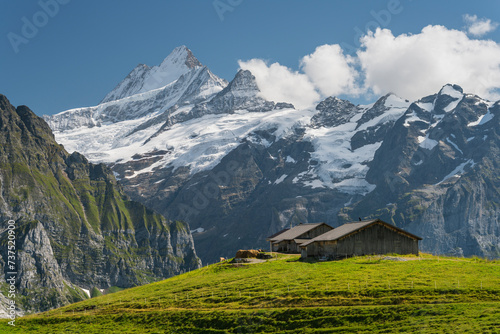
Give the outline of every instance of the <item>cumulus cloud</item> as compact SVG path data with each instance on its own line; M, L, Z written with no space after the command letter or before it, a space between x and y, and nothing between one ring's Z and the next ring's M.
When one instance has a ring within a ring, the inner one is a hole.
M294 71L277 63L269 65L261 59L252 59L248 61L239 61L240 68L248 70L254 74L262 96L268 100L289 102L300 108L310 107L326 96L346 94L353 96L359 95L360 90L356 83L358 72L354 69L355 58L344 54L342 48L336 45L324 45L317 47L313 53L303 57L300 63L302 72Z
M317 47L313 54L307 55L302 59L301 64L302 69L307 76L311 81L319 90L322 94L328 96L346 94L355 95L359 93L359 89L356 84L356 80L358 73L354 67L355 59L350 56L345 56L342 49L338 44L333 45L324 45Z
M403 34L395 37L389 29L377 29L374 33L370 33L361 39L362 49L357 53L363 74L365 86L371 89L377 94L392 92L409 99L416 99L437 92L445 83L455 83L461 85L465 91L485 97L494 99L500 97L494 91L500 87L500 45L492 41L469 39L465 32L454 30L450 30L442 26L427 26L419 34L411 35Z
M447 83L458 84L468 93L473 93L490 100L500 100L500 45L494 41L470 38L466 32L452 29L437 25L424 27L420 33L394 36L390 30L379 28L361 38L361 45L355 56L345 55L339 45L321 45L311 54L304 56L300 62L300 71L294 71L277 63L269 65L262 60L256 59L239 62L241 68L249 70L253 73L264 98L278 102L290 102L299 108L310 107L321 99L332 95L350 98L361 96L372 99L374 94L379 96L391 92L409 100L415 100L437 92Z
M320 95L316 90L314 86L306 75L292 70L285 66L275 63L268 65L262 59L252 59L248 61L239 61L239 65L241 69L248 70L255 76L257 84L261 92L262 97L268 100L279 102L288 102L293 104L297 108L305 108L311 106L320 99Z
M467 29L469 34L476 37L480 37L488 33L494 31L498 27L498 23L493 22L489 19L478 19L477 15L472 15L466 14L463 18L467 25Z

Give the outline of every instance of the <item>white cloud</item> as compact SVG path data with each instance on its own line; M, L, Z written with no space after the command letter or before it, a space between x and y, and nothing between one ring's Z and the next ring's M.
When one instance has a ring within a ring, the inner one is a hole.
M476 37L480 37L488 33L494 31L498 27L498 23L493 22L489 19L478 19L477 15L472 15L466 14L463 18L467 25L467 29L469 34Z
M356 80L358 74L353 65L355 61L351 56L345 56L342 49L339 45L324 45L317 47L313 54L307 55L302 59L301 64L302 69L307 76L324 96L347 94L355 95L359 93L359 89L356 85Z
M469 39L465 33L457 30L450 30L442 26L427 26L419 34L411 35L403 34L395 37L389 29L377 29L375 33L370 33L361 39L363 49L357 52L363 74L365 86L371 89L376 94L384 94L388 92L393 92L402 97L414 100L436 92L446 83L455 83L463 87L466 92L474 93L486 98L496 99L500 97L494 91L500 87L500 45L493 41Z
M324 45L317 47L313 53L303 57L300 64L303 74L276 63L268 65L261 59L252 59L248 61L239 61L240 68L248 70L254 74L262 96L267 99L278 102L284 101L292 103L298 108L310 107L326 96L346 94L354 96L359 95L360 90L356 83L358 72L354 69L355 58L344 55L341 46L336 45Z
M300 63L301 73L276 63L269 65L258 59L239 62L241 68L250 70L254 75L264 98L278 102L289 102L300 108L308 107L329 95L342 95L347 98L358 97L361 93L366 98L373 99L373 94L379 96L392 92L403 98L416 100L439 91L442 86L449 83L461 85L466 93L472 93L491 100L500 100L500 45L496 41L469 38L466 32L450 29L443 26L427 26L419 33L394 36L390 30L379 28L361 38L361 46L355 56L345 55L339 45L324 45L317 47L313 53L303 57Z
M320 99L320 96L311 82L306 75L294 71L278 63L274 63L269 66L262 60L258 59L252 59L248 61L239 61L239 65L241 69L248 70L256 77L256 81L261 93L262 97L268 100L278 102L288 102L293 104L297 108L305 108L311 106Z

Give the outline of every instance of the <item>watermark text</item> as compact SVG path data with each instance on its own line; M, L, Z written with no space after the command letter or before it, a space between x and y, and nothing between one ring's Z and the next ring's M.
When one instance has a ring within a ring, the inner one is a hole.
M15 287L17 276L17 262L16 239L16 222L13 220L9 220L7 228L7 262L6 281L8 284L8 291L7 295L8 303L7 307L9 320L8 324L15 327L16 313L16 285Z
M59 12L61 4L62 5L68 4L71 0L40 0L38 3L40 10L36 12L30 17L23 16L21 19L22 24L19 33L10 32L6 35L11 45L13 50L16 54L20 52L20 45L27 44L38 35L39 31L49 23L50 19L55 17Z

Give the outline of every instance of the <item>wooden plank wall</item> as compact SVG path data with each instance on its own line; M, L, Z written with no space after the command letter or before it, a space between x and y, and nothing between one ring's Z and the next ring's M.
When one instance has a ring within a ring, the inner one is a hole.
M418 240L411 238L404 234L386 227L380 224L376 224L362 230L340 240L336 241L328 241L318 242L308 245L306 252L302 252L302 256L306 255L309 257L324 257L340 258L348 256L395 253L400 254L413 254L418 255Z

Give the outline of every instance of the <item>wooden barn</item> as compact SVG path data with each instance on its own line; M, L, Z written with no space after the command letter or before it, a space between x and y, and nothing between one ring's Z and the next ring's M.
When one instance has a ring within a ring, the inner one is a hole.
M283 230L265 239L271 243L271 248L273 252L296 253L300 253L301 251L299 245L305 242L307 242L320 235L333 229L332 227L324 223L314 223L310 224L300 224L292 228Z
M394 253L401 254L413 254L418 255L419 250L418 245L418 241L423 239L394 226L378 219L344 224L332 230L318 236L300 245L302 258L313 257L324 257L332 259L361 255L382 254Z

